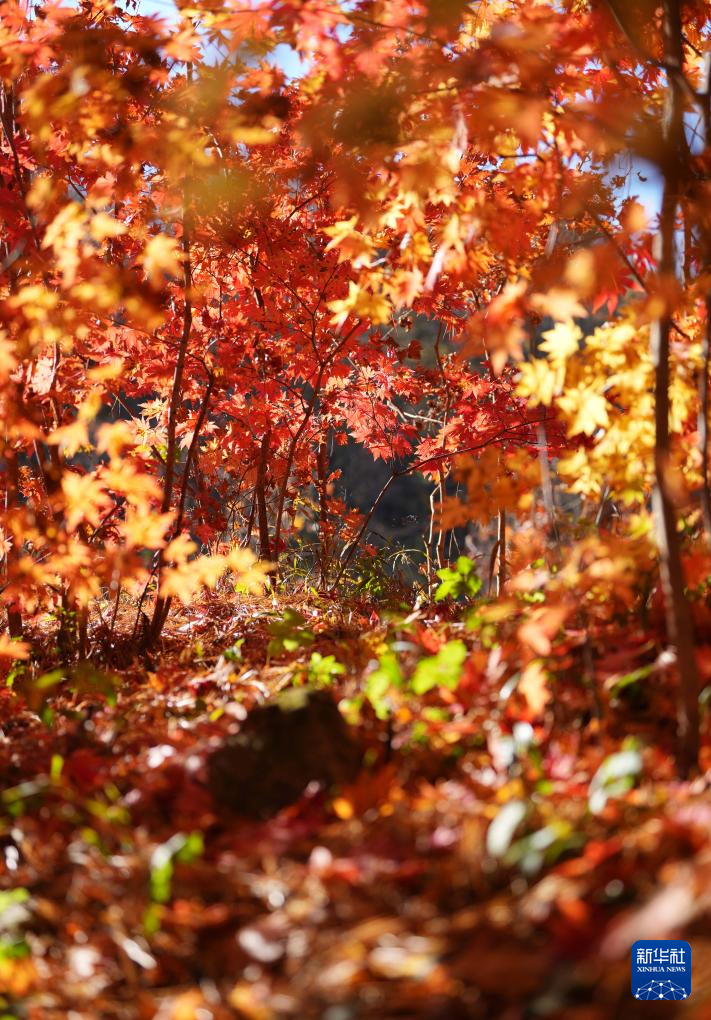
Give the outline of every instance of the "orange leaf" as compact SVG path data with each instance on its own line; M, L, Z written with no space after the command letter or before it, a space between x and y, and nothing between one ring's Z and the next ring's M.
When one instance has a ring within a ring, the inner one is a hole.
M30 647L27 642L11 639L7 633L2 633L0 636L0 658L4 658L14 660L28 658L30 653Z
M548 676L540 660L533 660L524 669L517 689L525 698L531 711L535 715L540 715L550 701L551 693L548 683Z
M552 645L552 639L556 634L569 613L568 609L561 606L555 607L543 607L532 612L528 619L518 630L519 639L525 644L529 646L536 655L544 656L550 653Z

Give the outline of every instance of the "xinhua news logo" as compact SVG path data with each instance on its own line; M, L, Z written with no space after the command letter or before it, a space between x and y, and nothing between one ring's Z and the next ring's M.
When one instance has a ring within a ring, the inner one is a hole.
M688 942L681 940L638 940L631 948L631 993L636 999L652 1001L669 1000L680 1000L688 998L691 992L691 954Z

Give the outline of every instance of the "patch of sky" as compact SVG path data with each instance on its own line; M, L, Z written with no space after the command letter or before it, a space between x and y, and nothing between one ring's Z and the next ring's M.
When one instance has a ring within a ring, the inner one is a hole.
M270 65L279 67L283 70L287 80L292 81L302 76L307 72L308 65L290 45L283 43L277 44L265 58ZM178 24L180 20L179 10L173 0L137 0L137 11L144 16L157 16L169 24ZM218 44L206 40L205 59L207 63L218 63L224 59L225 54Z
M307 64L291 46L287 44L281 43L276 46L268 58L270 64L280 67L283 70L287 80L292 80L297 79L305 74L308 68Z

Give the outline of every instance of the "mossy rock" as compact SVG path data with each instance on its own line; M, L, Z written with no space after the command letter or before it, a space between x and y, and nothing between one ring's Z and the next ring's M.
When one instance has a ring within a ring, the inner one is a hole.
M208 786L217 803L251 818L266 818L298 800L311 782L319 782L326 788L347 783L354 779L361 765L362 752L351 728L347 726L333 698L325 691L305 687L291 689L251 711L238 733L229 737L208 759Z

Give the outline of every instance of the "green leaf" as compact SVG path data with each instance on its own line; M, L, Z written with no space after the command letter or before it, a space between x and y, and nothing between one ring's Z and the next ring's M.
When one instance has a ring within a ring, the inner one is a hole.
M628 687L633 685L646 678L652 673L655 668L655 664L650 664L640 667L616 680L612 686L612 692L618 693Z
M151 857L150 868L150 886L151 898L154 903L165 903L172 897L172 881L174 869L174 861L178 860L183 863L190 863L203 853L204 845L202 834L198 832L194 832L187 835L183 833L177 833L164 843L156 847Z
M467 557L462 555L457 560L455 566L456 570L462 577L466 577L473 573L475 569L475 566L472 560Z
M437 571L437 575L442 581L435 594L435 601L439 602L448 597L455 597L459 594L459 590L461 579L459 574L455 571L447 567Z
M231 662L237 662L242 660L243 655L242 648L245 638L243 637L235 641L233 645L223 651L222 655L225 660Z
M30 954L30 949L27 943L24 939L13 940L0 937L0 960L10 960L27 958Z
M334 655L323 656L318 652L313 652L308 665L308 677L311 683L321 686L328 686L332 684L335 676L344 674L346 671L346 667L336 659Z
M56 685L67 675L63 669L56 669L39 676L34 682L34 686L38 691L46 690Z
M390 689L403 687L404 679L396 654L392 650L388 650L380 656L378 668L369 674L366 681L366 695L379 719L385 719L389 716L391 708L388 697Z
M577 849L584 845L585 839L582 834L574 832L572 825L565 819L552 819L547 825L513 843L504 857L504 864L518 866L525 875L531 877L537 874L543 866L552 864L563 854L570 850Z
M468 651L463 641L457 639L447 643L433 656L422 659L416 666L410 685L413 692L419 695L423 694L437 686L442 686L452 690L456 689L460 680L462 667L467 657Z
M144 934L149 937L154 935L160 930L161 924L161 909L157 904L153 903L148 906L143 917L143 926Z
M459 556L453 567L446 567L437 571L437 575L442 582L435 593L435 601L439 602L449 597L456 598L462 596L475 597L481 589L482 584L481 579L476 575L475 565L472 560L465 556Z
M190 863L202 856L204 849L204 839L202 833L193 830L185 839L185 844L176 852L176 859L183 863Z
M267 649L269 656L276 656L285 651L292 652L299 648L312 644L315 639L313 632L306 625L306 620L298 611L288 608L284 612L280 618L273 621L268 627L268 631L272 636Z
M16 887L15 889L0 891L0 916L11 907L25 903L30 899L30 893L25 887Z

